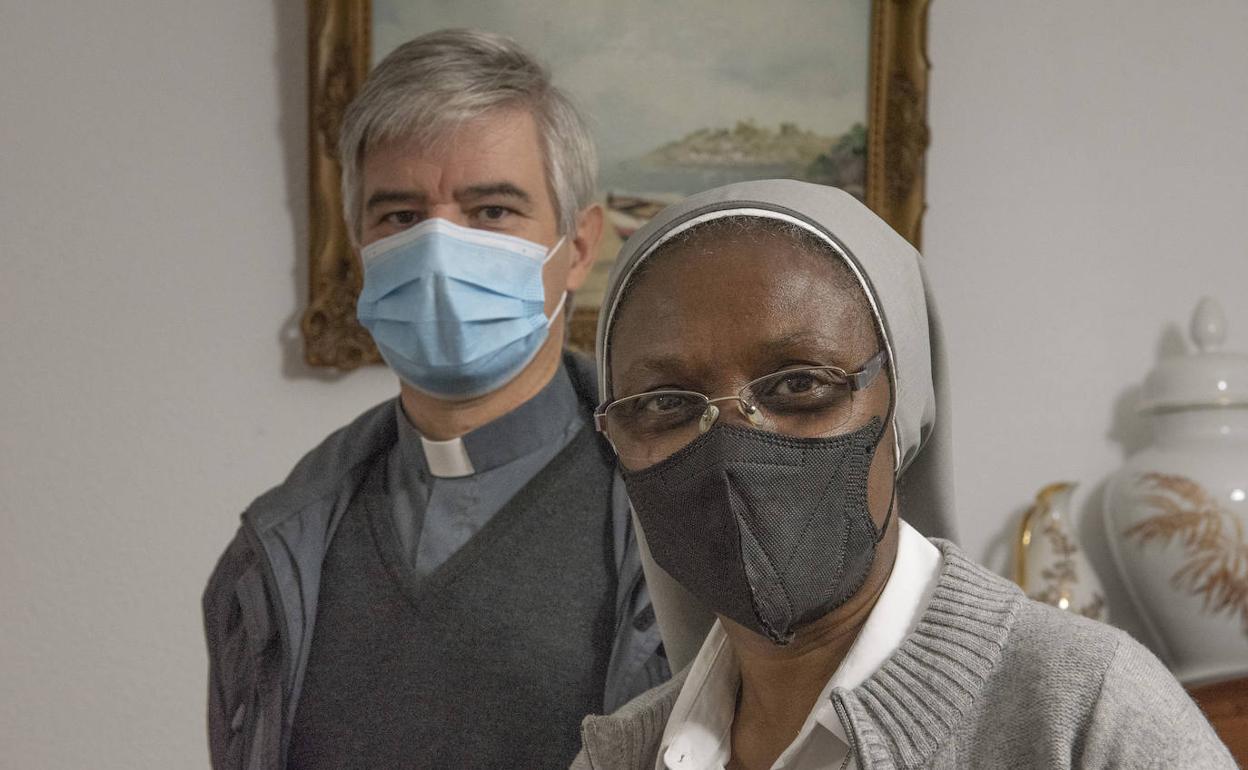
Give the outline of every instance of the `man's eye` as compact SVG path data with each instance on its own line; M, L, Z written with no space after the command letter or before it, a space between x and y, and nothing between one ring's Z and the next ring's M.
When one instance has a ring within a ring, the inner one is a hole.
M509 208L502 206L485 206L478 210L478 217L484 221L494 223L500 222L505 219L514 212Z
M417 222L418 217L416 211L406 210L401 210L388 213L382 217L382 222L402 227L409 227Z

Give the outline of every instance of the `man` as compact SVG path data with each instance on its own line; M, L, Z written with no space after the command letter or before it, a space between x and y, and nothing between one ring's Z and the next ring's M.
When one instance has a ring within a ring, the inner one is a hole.
M213 767L566 767L577 751L582 716L615 707L668 676L630 525L627 498L590 418L597 388L589 361L562 351L568 298L587 278L604 216L594 199L595 156L585 125L542 67L511 40L481 31L453 30L424 35L395 50L376 68L345 116L340 143L346 218L366 271L357 311L400 381L400 397L370 410L307 455L284 483L254 501L210 581L203 602L210 659L209 728Z

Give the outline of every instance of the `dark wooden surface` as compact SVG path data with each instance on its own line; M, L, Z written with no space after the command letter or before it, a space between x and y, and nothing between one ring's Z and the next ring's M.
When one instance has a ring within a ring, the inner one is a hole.
M1190 688L1189 693L1200 706L1241 767L1248 767L1248 677L1235 680Z

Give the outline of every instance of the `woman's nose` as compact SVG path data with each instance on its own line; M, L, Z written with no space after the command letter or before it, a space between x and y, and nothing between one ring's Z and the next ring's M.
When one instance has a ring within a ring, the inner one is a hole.
M734 404L723 403L717 408L715 404L710 405L710 410L715 408L719 421L751 428L758 428L762 422L762 415L758 408L742 399L734 399ZM711 417L711 425L716 420ZM704 430L709 429L708 424Z

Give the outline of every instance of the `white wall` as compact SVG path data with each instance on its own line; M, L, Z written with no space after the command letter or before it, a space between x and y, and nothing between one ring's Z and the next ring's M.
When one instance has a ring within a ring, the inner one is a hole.
M1003 571L1018 514L1040 487L1053 480L1079 481L1077 526L1107 585L1115 618L1128 630L1141 630L1110 565L1100 518L1100 486L1126 455L1148 439L1148 427L1132 410L1132 393L1156 361L1168 323L1184 337L1193 306L1204 293L1219 297L1227 310L1232 345L1248 353L1248 244L1242 232L1248 208L1248 4L1238 0L1010 3L934 0L930 11L931 129L924 245L946 322L952 360L956 467L963 543L971 552Z
M200 591L242 508L330 430L395 390L384 370L374 369L332 382L312 376L299 364L295 331L305 276L301 263L306 244L304 3L228 0L200 3L142 0L94 2L5 2L0 17L0 512L0 768L205 768L204 703L206 663L198 607Z
M296 326L306 274L303 3L7 2L0 9L0 537L0 768L205 768L199 592L242 507L333 427L393 391L390 378L378 368L335 379L301 366ZM1239 225L1248 202L1248 7L1239 2L1012 3L935 0L931 14L932 129L925 242L947 321L956 381L956 428L963 536L970 551L1003 568L1000 543L1017 511L1043 482L1069 477L1093 486L1121 461L1121 441L1139 444L1139 425L1115 420L1120 394L1150 368L1164 323L1182 322L1201 293L1217 293L1228 303L1233 339L1248 350L1248 261Z

